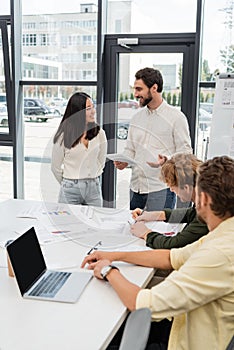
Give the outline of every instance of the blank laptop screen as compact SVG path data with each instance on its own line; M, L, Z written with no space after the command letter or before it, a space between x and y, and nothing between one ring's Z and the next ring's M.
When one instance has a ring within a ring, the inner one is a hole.
M34 229L33 227L11 243L7 248L8 254L10 258L11 262L19 287L21 294L23 295L39 276L46 270L46 266L38 240Z

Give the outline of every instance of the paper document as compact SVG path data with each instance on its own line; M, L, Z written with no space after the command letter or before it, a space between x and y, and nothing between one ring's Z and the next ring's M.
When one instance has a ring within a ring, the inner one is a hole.
M146 222L145 225L150 229L153 231L160 232L158 233L166 234L170 233L170 235L175 235L180 231L181 231L184 225L185 224L176 223L170 224L172 223L167 223L160 221L154 221L150 222Z
M114 154L107 154L107 158L114 161L126 162L127 163L130 165L137 165L137 162L133 159L123 154L119 153L120 154L116 153L112 153Z

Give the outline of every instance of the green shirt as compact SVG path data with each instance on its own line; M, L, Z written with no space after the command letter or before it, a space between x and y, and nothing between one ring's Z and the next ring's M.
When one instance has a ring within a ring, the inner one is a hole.
M199 221L197 217L196 212L195 206L189 208L167 209L164 210L166 217L165 222L174 223L187 223L180 233L179 231L176 236L167 236L162 234L158 232L152 232L147 235L146 245L154 249L166 249L177 248L185 246L188 244L192 243L208 233L207 225Z

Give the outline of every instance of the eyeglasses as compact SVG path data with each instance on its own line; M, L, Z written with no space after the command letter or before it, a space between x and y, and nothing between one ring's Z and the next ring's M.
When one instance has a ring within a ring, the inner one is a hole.
M95 109L95 106L93 105L91 106L86 107L86 111L91 111L89 110Z

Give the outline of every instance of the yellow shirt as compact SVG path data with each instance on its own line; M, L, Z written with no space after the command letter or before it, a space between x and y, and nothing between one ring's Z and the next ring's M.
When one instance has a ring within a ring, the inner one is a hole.
M183 248L175 249L171 249L170 256L172 265L175 270L161 283L149 290L142 290L138 293L137 300L137 308L146 307L151 308L153 320L160 320L164 318L174 318L169 340L168 350L225 350L234 333L234 216L224 221L215 229L199 240Z

